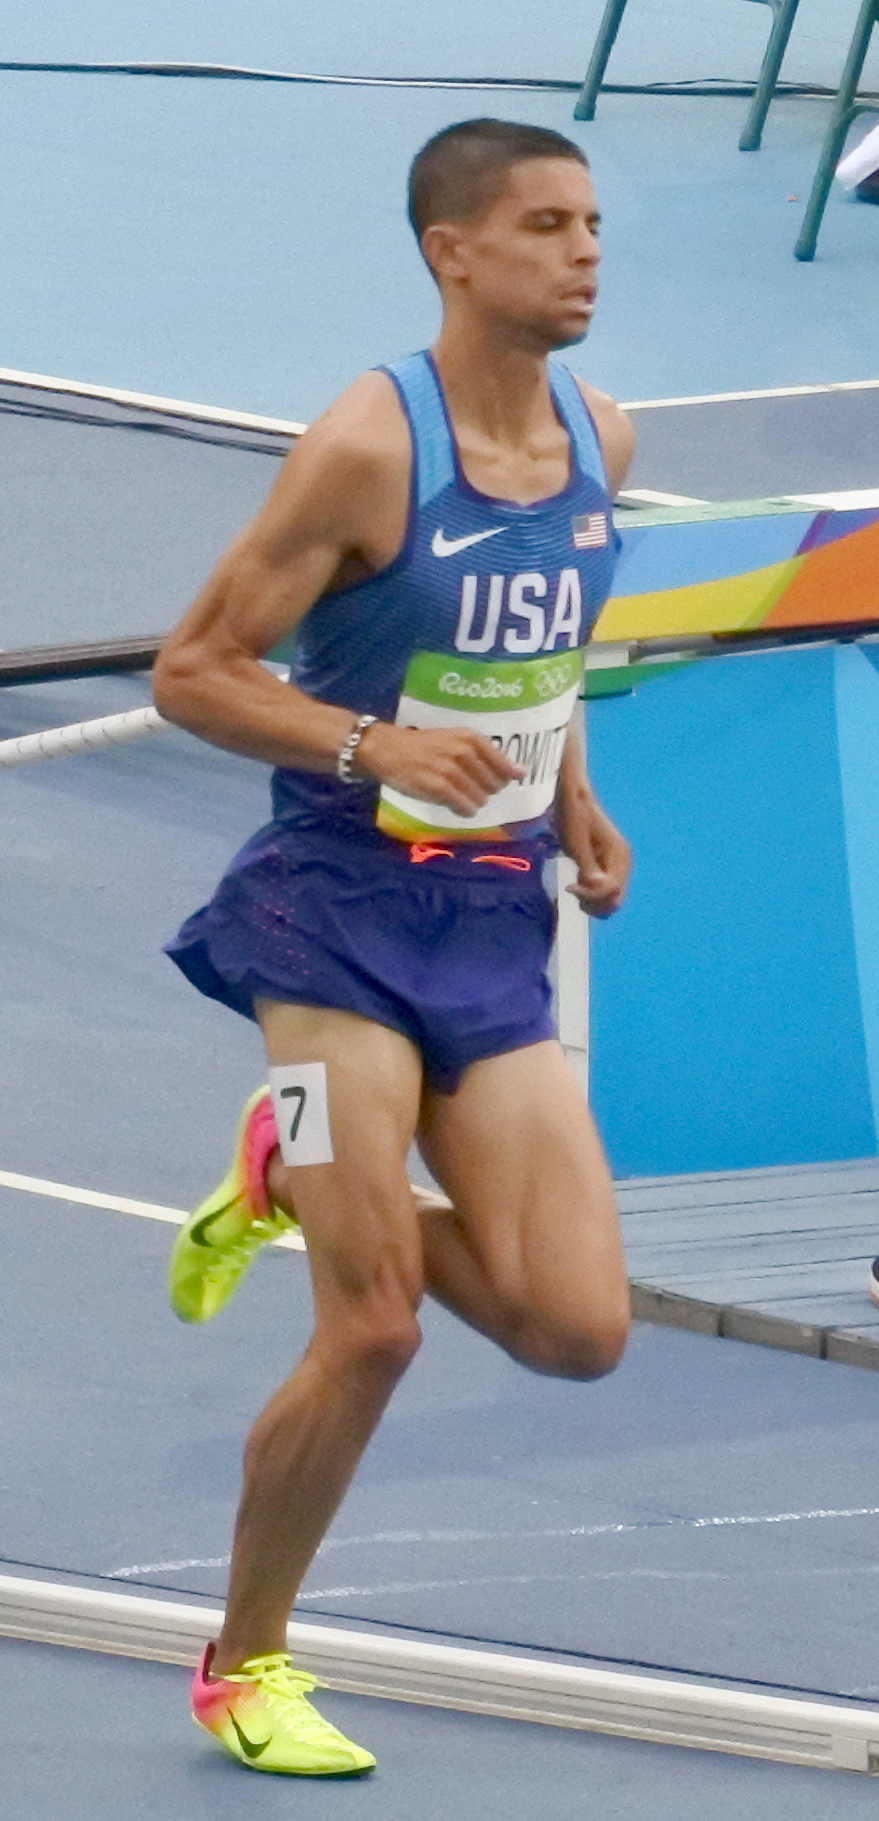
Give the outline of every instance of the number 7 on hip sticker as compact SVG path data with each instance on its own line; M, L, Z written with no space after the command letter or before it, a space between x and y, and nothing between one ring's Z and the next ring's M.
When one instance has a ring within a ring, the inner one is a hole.
M330 1133L326 1065L320 1062L273 1066L269 1071L269 1081L283 1162L289 1166L326 1164L334 1160Z

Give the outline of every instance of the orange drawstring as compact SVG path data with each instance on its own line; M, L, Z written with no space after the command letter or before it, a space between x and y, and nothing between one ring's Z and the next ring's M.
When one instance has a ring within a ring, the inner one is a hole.
M473 856L472 864L486 863L521 872L530 871L533 864L527 859L521 856L493 854Z
M425 843L415 843L410 846L410 861L417 864L422 863L434 857L442 856L455 858L454 851Z
M521 856L498 854L486 854L471 856L471 864L487 863L518 872L527 872L532 870L532 862ZM425 842L412 843L409 848L410 862L420 864L436 857L458 858L455 851Z

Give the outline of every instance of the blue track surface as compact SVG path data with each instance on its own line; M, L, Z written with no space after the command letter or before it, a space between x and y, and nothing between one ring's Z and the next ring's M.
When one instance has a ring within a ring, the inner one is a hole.
M875 1574L876 1517L852 1514L875 1506L873 1374L672 1331L638 1329L625 1364L612 1380L588 1390L529 1377L437 1311L425 1311L425 1345L364 1462L354 1488L306 1583L299 1611L558 1653L875 1700L878 1691L871 1629L863 1623ZM181 1329L164 1310L162 1278L169 1230L147 1221L64 1206L0 1190L7 1259L4 1297L2 1551L25 1571L45 1568L220 1595L243 1435L252 1417L308 1338L309 1300L302 1260L288 1253L271 1255L221 1323L204 1332Z
M532 1821L550 1813L556 1821L580 1821L584 1815L601 1815L619 1821L724 1821L741 1821L744 1814L788 1821L853 1821L875 1814L876 1788L864 1777L703 1754L515 1722L336 1695L321 1696L322 1709L376 1752L380 1767L369 1780L308 1782L253 1774L235 1765L187 1720L187 1673L180 1670L18 1642L0 1643L5 1720L16 1749L4 1753L4 1794L11 1813L32 1813L47 1821L149 1821L185 1815L187 1821L261 1821L291 1815L330 1821L356 1814L360 1821L447 1821L448 1814Z
M621 1371L588 1389L530 1377L439 1311L428 1312L425 1351L402 1388L303 1595L303 1610L736 1678L873 1697L878 1691L863 1592L875 1573L874 1377L854 1370L667 1331L641 1330ZM173 734L141 747L24 769L3 779L10 866L1 964L10 1038L1 1059L5 1169L178 1207L190 1205L214 1178L239 1099L262 1071L255 1031L190 992L158 950L169 928L208 892L228 853L262 816L263 771ZM68 1205L2 1189L6 1267L2 1278L5 1484L0 1496L2 1555L27 1564L220 1593L227 1549L242 1438L251 1416L305 1343L310 1305L302 1257L272 1252L222 1320L204 1331L181 1328L164 1309L163 1271L170 1231L157 1223ZM7 730L143 697L141 681L118 679L5 692Z
M879 319L873 308L877 254L877 212L833 195L815 266L797 265L791 253L827 119L826 102L777 100L759 155L737 151L745 101L607 96L593 124L574 123L572 94L307 88L138 78L0 73L4 237L9 248L0 307L0 341L5 365L298 418L310 416L360 369L422 345L434 332L436 299L402 214L406 169L416 146L450 121L486 112L552 126L577 138L592 159L607 226L602 308L577 368L619 397L635 399L869 376L879 358ZM401 0L386 8L224 4L150 7L89 2L72 12L55 0L31 20L5 6L4 57L183 58L378 74L544 75L581 80L601 6L568 1L541 17L538 42L530 8L506 7L500 32L494 0L428 15ZM689 0L632 0L611 74L618 80L749 75L759 66L769 21L767 9L729 0L695 12ZM790 75L836 84L856 11L855 0L831 9L803 0L788 67ZM879 50L874 49L864 80L878 88Z

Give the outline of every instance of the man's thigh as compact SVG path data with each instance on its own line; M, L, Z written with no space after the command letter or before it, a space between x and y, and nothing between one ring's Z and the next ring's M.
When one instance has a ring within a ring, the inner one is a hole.
M467 1070L456 1094L424 1093L418 1138L427 1163L452 1201L495 1289L511 1307L571 1336L601 1328L625 1328L628 1308L627 1283L617 1215L608 1166L587 1104L557 1042L547 1041L478 1062Z
M260 999L255 1006L270 1068L318 1063L326 1073L317 1079L324 1088L332 1161L288 1167L287 1186L307 1243L316 1297L322 1307L337 1297L359 1299L380 1294L383 1282L391 1295L403 1288L414 1302L420 1293L420 1233L405 1167L418 1116L423 1074L419 1054L405 1036L347 1011Z

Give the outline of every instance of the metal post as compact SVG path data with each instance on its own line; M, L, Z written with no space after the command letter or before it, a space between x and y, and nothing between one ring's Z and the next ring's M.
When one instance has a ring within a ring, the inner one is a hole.
M574 109L574 118L580 120L590 120L594 118L596 102L612 47L616 38L626 5L626 0L608 0L586 76Z
M739 142L740 151L748 151L759 149L766 117L773 96L797 10L799 0L760 0L773 8L774 20L758 82Z
M795 257L803 262L813 260L825 207L847 132L853 120L861 113L875 111L874 104L854 101L873 29L879 21L879 0L863 0L845 67L825 137L809 201L795 249Z

